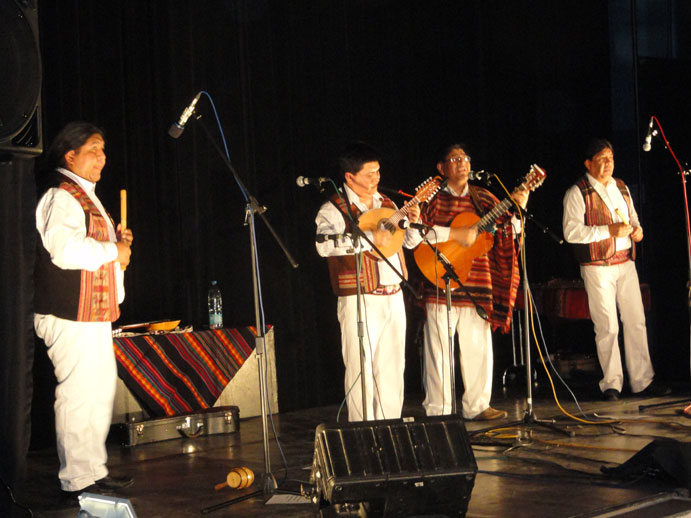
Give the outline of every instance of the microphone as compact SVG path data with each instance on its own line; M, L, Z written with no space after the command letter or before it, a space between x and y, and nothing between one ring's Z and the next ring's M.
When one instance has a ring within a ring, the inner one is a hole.
M300 187L304 187L307 185L314 185L320 188L322 184L331 180L326 177L310 178L302 176L299 176L296 180L297 185Z
M429 231L434 227L419 223L413 223L408 220L404 219L398 222L399 228L404 229L410 228L419 230L424 231Z
M318 234L315 239L317 243L321 243L332 240L337 241L342 238L346 234Z
M199 92L194 98L190 104L182 113L178 121L171 125L168 131L169 136L176 139L180 137L188 120L193 114L195 111L195 107L200 98L202 92Z
M651 149L651 140L653 136L657 133L653 128L654 119L655 118L651 117L648 129L643 143L642 148L644 152L649 152Z
M471 180L475 180L488 181L492 175L494 174L489 172L482 170L478 171L470 171L467 177Z

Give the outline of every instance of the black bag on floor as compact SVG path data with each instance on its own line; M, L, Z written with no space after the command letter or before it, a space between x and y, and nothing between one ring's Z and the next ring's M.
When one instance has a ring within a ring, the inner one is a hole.
M656 439L641 450L624 463L614 468L601 467L601 471L606 475L628 481L637 480L645 477L658 479L664 482L674 484L678 487L684 487L691 491L691 443L682 442L672 439Z

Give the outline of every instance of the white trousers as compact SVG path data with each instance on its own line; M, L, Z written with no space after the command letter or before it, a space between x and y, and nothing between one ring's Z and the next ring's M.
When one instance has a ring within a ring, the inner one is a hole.
M402 291L392 295L364 295L362 308L364 356L365 401L368 420L394 419L401 416L404 393L405 342L406 320L404 301ZM357 296L339 296L337 311L341 328L342 352L345 368L345 389L349 421L363 421L363 406L359 339L357 331Z
M588 305L594 327L598 358L603 372L603 377L599 384L601 390L614 389L621 391L623 384L623 371L618 340L619 328L617 314L618 306L624 330L625 357L630 386L633 393L641 392L653 381L654 373L649 353L645 317L638 276L633 260L621 264L609 266L581 266L580 270L588 297Z
M450 313L452 339L458 332L461 373L465 389L462 399L462 413L465 418L473 418L489 407L491 396L493 373L492 337L490 324L478 316L475 308L459 307L452 307ZM426 395L423 405L428 416L451 414L453 392L450 381L450 361L447 316L446 306L432 303L426 304L427 318L424 329L424 383Z
M37 335L46 342L48 355L54 366L57 383L54 406L58 456L60 461L59 480L64 491L75 491L83 489L108 474L106 463L107 459L106 440L112 418L113 403L115 394L117 371L113 345L111 324L107 322L77 322L58 318L51 315L35 314L34 325Z

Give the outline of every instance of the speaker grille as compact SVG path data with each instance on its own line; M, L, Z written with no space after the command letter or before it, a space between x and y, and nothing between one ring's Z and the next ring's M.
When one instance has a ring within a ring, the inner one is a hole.
M36 32L36 10L26 2L24 11L15 1L0 0L0 32L3 36L0 40L0 116L0 144L5 149L9 143L12 147L34 147L40 145L40 124L39 101L41 85L41 69L40 56Z
M348 504L366 502L381 510L384 517L400 517L433 510L455 516L463 516L466 512L477 469L463 421L459 416L441 416L410 420L373 421L335 425L322 424L317 427L312 479L323 498L331 504Z

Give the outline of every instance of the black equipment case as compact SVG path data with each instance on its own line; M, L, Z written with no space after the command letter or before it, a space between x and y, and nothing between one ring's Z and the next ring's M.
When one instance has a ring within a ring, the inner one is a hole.
M178 438L194 438L208 435L237 432L240 426L238 406L222 406L200 410L194 413L175 416L147 419L143 419L141 414L134 417L130 417L127 423L117 424L112 427L111 434L115 434L117 440L121 445L132 446Z

